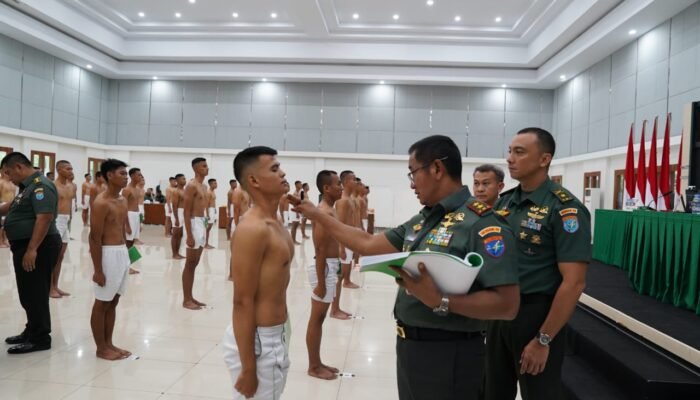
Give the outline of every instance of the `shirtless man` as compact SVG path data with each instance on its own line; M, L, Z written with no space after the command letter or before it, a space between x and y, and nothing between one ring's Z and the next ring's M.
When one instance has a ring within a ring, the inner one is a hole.
M251 198L247 191L242 187L237 187L233 194L234 224L233 231L241 219L248 211L251 207Z
M88 226L89 218L89 212L91 179L91 175L87 172L84 176L85 180L81 186L81 198L82 216L83 226Z
M90 231L89 239L91 256L94 266L94 273L93 277L95 297L90 323L97 349L96 353L97 357L109 360L120 360L129 357L131 353L113 345L112 334L114 330L117 305L126 288L127 278L130 261L125 236L125 228L128 224L127 215L127 200L119 193L126 187L128 179L125 162L109 158L101 164L101 174L107 179L107 190L92 199Z
M195 299L192 293L193 289L195 271L200 259L206 239L205 214L208 203L208 199L207 190L203 182L209 171L207 163L204 158L196 158L192 160L192 166L195 176L186 186L184 192L184 222L186 233L186 261L182 274L183 296L184 294L183 307L192 310L198 310L207 305Z
M300 214L294 212L290 212L291 234L294 244L302 244L296 239L296 235L300 222ZM293 196L298 199L301 199L302 183L301 181L295 181L295 190Z
M93 202L98 195L106 190L107 186L104 178L100 170L95 173L95 181L91 187L89 193L89 208L92 209Z
M141 183L137 184L136 191L136 196L138 201L139 221L139 236L134 238L134 243L141 245L145 243L140 240L140 233L143 227L143 222L145 215L145 205L144 207L145 199L145 179L142 175Z
M311 201L309 196L310 188L308 183L303 183L302 186L302 190L300 193L300 198L302 201L308 198L310 202ZM307 236L305 232L307 220L302 214L301 219L301 226L302 238L306 239L310 238Z
M0 172L0 207L5 204L13 201L16 196L17 188L9 179L9 178ZM4 224L5 216L0 217L0 248L5 248L9 247L9 243L5 234L4 228Z
M183 235L184 221L184 190L186 182L186 177L182 174L177 174L175 178L177 186L171 193L171 200L172 212L171 216L172 224L172 228L171 247L173 255L173 259L182 259L186 258L179 254L179 252Z
M231 243L232 253L236 254L232 264L234 290L232 324L228 326L223 342L224 359L230 372L234 388L234 399L253 398L279 400L283 392L289 367L285 324L288 320L286 294L290 278L290 266L294 253L294 246L289 234L277 218L279 198L290 189L276 156L277 152L269 147L256 146L248 148L237 154L234 161L234 172L241 185L251 196L255 205L237 227Z
M356 182L354 190L351 196L351 200L353 201L355 213L354 214L353 226L363 230L367 230L363 227L362 202L361 196L364 192L364 185L360 178L356 177ZM359 265L359 260L360 254L354 251L353 256L353 261L355 266ZM351 285L345 287L349 288L353 288Z
M355 175L352 171L344 171L340 174L343 187L343 197L336 203L336 207L338 214L338 219L343 223L350 226L357 227L361 226L361 217L359 213L359 208L356 196L358 184ZM350 280L351 267L354 257L352 250L344 248L342 245L340 249L342 275L339 282L344 288L355 289L360 287ZM331 313L335 310L340 311L340 308L332 308ZM340 298L340 290L336 296Z
M58 283L63 259L70 239L69 226L69 222L72 212L73 201L76 197L76 187L70 180L74 176L72 164L65 160L61 160L56 163L56 170L58 173L58 177L54 182L57 190L58 198L58 205L55 223L62 240L62 246L55 266L52 272L49 294L50 298L59 298L70 295L70 294L58 288Z
M306 339L309 361L308 375L322 379L330 380L337 378L338 369L323 364L320 355L320 349L322 333L322 325L335 294L339 264L339 243L328 235L320 225L314 225L312 233L315 251L315 264L307 268L309 282L312 288L311 299L311 310L307 330ZM323 197L317 208L322 212L336 218L334 204L342 195L342 188L339 177L335 171L322 170L317 176L317 186Z
M205 249L214 249L214 246L209 245L210 232L212 228L218 220L217 216L216 199L216 194L215 192L218 186L216 179L212 179L214 178L208 180L209 189L207 193L208 204L207 213L207 225L206 236Z
M286 228L289 224L289 212L290 204L289 200L286 196L290 193L288 192L281 197L279 205L279 211L280 219L285 227Z
M126 237L126 244L127 248L131 248L140 236L140 229L141 225L138 200L138 197L140 193L138 186L144 179L140 169L138 168L131 168L128 172L130 179L130 183L122 190L122 196L127 200L127 223L125 227ZM129 266L129 274L135 274L140 272Z
M173 210L171 202L171 197L173 192L177 187L177 180L173 177L169 177L169 186L165 190L165 227L165 237L172 237L172 230L173 226L172 221L172 212Z
M361 226L364 231L368 231L368 200L367 195L368 197L369 189L367 185L361 184L360 187L359 203L360 207L361 222Z
M234 192L238 185L236 179L229 180L230 188L227 194L227 212L228 222L226 231L227 233L227 238L229 239L231 238L233 221L234 219L233 198Z

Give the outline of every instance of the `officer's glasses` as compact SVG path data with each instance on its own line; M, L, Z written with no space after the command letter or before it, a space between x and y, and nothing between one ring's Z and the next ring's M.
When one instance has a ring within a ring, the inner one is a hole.
M428 167L435 161L443 161L447 159L448 157L446 156L429 162L412 170L407 174L409 181L413 184L415 183L414 176L415 173L420 170Z

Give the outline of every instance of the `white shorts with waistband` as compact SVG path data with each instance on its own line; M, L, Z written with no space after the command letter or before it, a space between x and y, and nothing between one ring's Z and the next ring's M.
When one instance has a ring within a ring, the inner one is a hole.
M170 215L173 227L178 227L176 228L184 227L184 208L178 208L177 211L177 216L179 220L179 226L176 222L175 218L175 214L174 212Z
M279 400L283 392L286 383L287 375L290 365L285 335L285 324L271 327L257 327L255 335L255 345L256 367L258 382L258 387L253 399L266 400ZM233 386L240 375L242 366L239 352L231 324L226 329L222 343L223 347L224 359L231 376ZM242 400L246 398L233 388L233 398L237 400Z
M354 255L353 251L348 248L345 248L346 256L346 258L341 260L340 262L343 264L351 264L353 260L353 255Z
M82 205L82 208L85 210L89 210L90 206L89 208L90 201L90 197L89 195L85 195L84 197L83 195L84 201L84 205Z
M170 209L171 205L168 203L167 202L164 206L165 214L166 217L170 217L171 216L171 212Z
M205 217L192 217L191 220L191 230L194 241L194 249L198 249L203 247L205 243L206 238Z
M208 220L210 225L211 225L218 220L217 215L217 211L215 207L209 207L208 210Z
M68 243L70 240L70 234L68 226L69 226L70 215L66 214L58 214L55 221L56 227L63 243Z
M289 211L287 212L289 216L288 219L288 221L290 224L295 222L299 222L300 220L300 215L294 212Z
M101 301L112 301L116 294L123 295L126 289L128 273L130 262L128 250L126 245L113 245L111 246L102 246L102 270L105 277L105 285L102 287L93 282L95 298Z
M140 238L140 215L138 211L128 211L128 217L129 225L131 230L131 234L126 234L126 240L132 241L132 240Z
M338 271L340 267L340 260L336 258L326 259L325 277L326 295L322 298L320 298L313 292L318 283L318 277L315 263L307 267L307 273L309 282L311 286L311 298L314 300L325 303L331 303L336 295L336 287Z

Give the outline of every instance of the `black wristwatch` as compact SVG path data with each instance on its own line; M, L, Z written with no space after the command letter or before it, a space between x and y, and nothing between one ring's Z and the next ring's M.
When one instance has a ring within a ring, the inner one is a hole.
M447 316L449 313L449 300L448 296L444 295L443 295L440 303L437 307L433 308L433 311L436 315L441 316Z
M552 340L551 336L545 333L539 332L536 337L536 340L537 338L539 344L543 346L549 346Z

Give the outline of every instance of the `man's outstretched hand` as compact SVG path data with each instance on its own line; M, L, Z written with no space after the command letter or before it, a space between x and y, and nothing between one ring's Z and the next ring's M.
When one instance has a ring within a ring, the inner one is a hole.
M320 213L315 205L308 200L301 200L295 196L288 194L287 198L292 206L292 211L303 214L307 219L313 220L318 217Z

